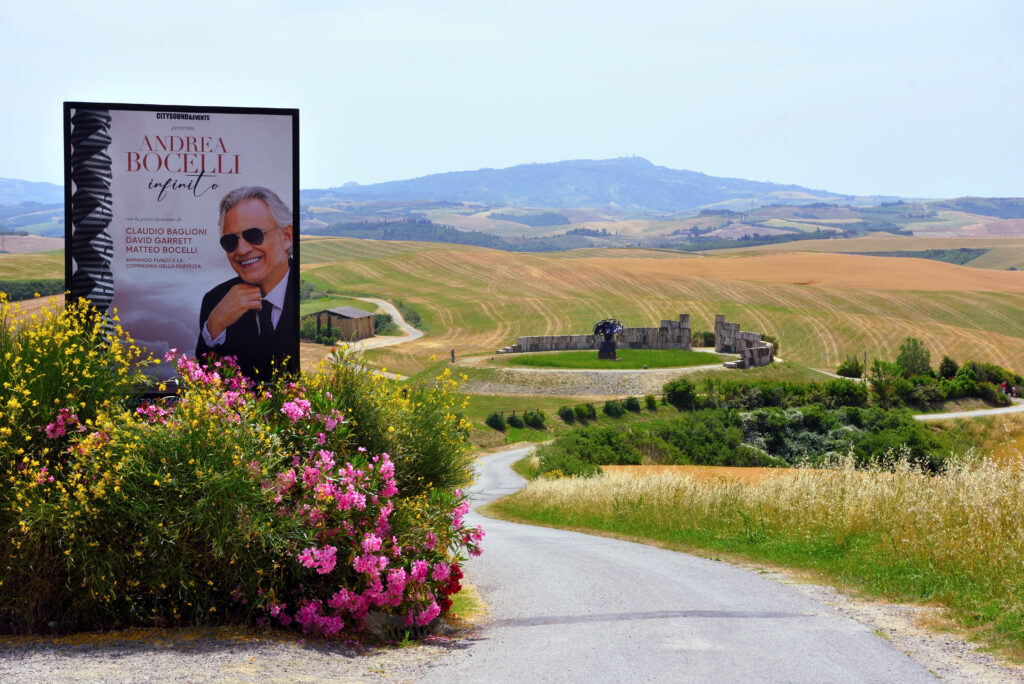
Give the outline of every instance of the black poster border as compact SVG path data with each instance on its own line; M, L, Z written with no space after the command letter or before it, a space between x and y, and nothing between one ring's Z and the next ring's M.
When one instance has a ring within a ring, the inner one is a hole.
M292 193L293 259L296 272L293 276L296 286L293 290L291 304L296 314L292 323L295 355L294 368L301 368L299 336L301 319L298 315L300 299L299 289L301 256L299 154L299 109L292 108L176 105L74 101L63 101L65 236L65 289L70 299L76 299L82 294L73 289L72 257L75 245L72 192L72 131L71 112L77 110L110 110L181 113L201 113L286 116L292 118Z

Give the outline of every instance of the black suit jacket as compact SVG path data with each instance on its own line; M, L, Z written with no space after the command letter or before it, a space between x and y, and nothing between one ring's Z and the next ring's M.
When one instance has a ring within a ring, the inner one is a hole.
M241 278L237 277L218 285L205 294L202 302L200 314L200 332L196 347L196 357L200 357L211 351L221 356L235 356L242 373L251 378L262 381L271 379L272 368L285 369L291 372L298 371L298 349L297 316L294 301L297 290L298 269L292 264L281 316L270 338L261 345L259 336L258 311L250 310L226 329L225 343L211 347L204 342L202 330L212 310L234 285L245 283Z

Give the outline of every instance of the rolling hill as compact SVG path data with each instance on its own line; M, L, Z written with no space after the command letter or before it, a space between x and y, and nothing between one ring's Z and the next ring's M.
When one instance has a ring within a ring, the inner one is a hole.
M853 201L855 197L799 186L710 176L702 173L657 166L643 158L632 157L602 160L577 160L538 164L524 164L502 169L485 169L434 174L418 178L365 185L348 183L340 187L302 192L303 201L332 200L408 202L418 200L457 201L555 208L605 207L664 212L677 212L715 205L727 205L738 208L784 203L799 204L836 200Z

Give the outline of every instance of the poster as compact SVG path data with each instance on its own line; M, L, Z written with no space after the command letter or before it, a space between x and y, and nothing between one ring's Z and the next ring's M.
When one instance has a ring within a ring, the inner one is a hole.
M208 352L236 356L247 374L266 379L270 365L286 358L291 369L298 368L298 265L298 110L288 109L211 108L66 102L64 106L66 225L66 285L73 298L84 297L105 313L117 312L122 325L143 349L161 360L172 349L192 355ZM163 363L150 370L154 381L174 378L174 369Z

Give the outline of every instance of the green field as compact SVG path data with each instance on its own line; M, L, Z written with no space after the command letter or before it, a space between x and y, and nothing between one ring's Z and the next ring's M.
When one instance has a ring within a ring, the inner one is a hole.
M569 351L550 353L536 353L519 355L502 359L510 365L547 368L620 370L627 369L683 367L716 364L721 362L723 358L716 354L678 349L654 350L619 348L616 352L616 360L598 359L596 351Z

